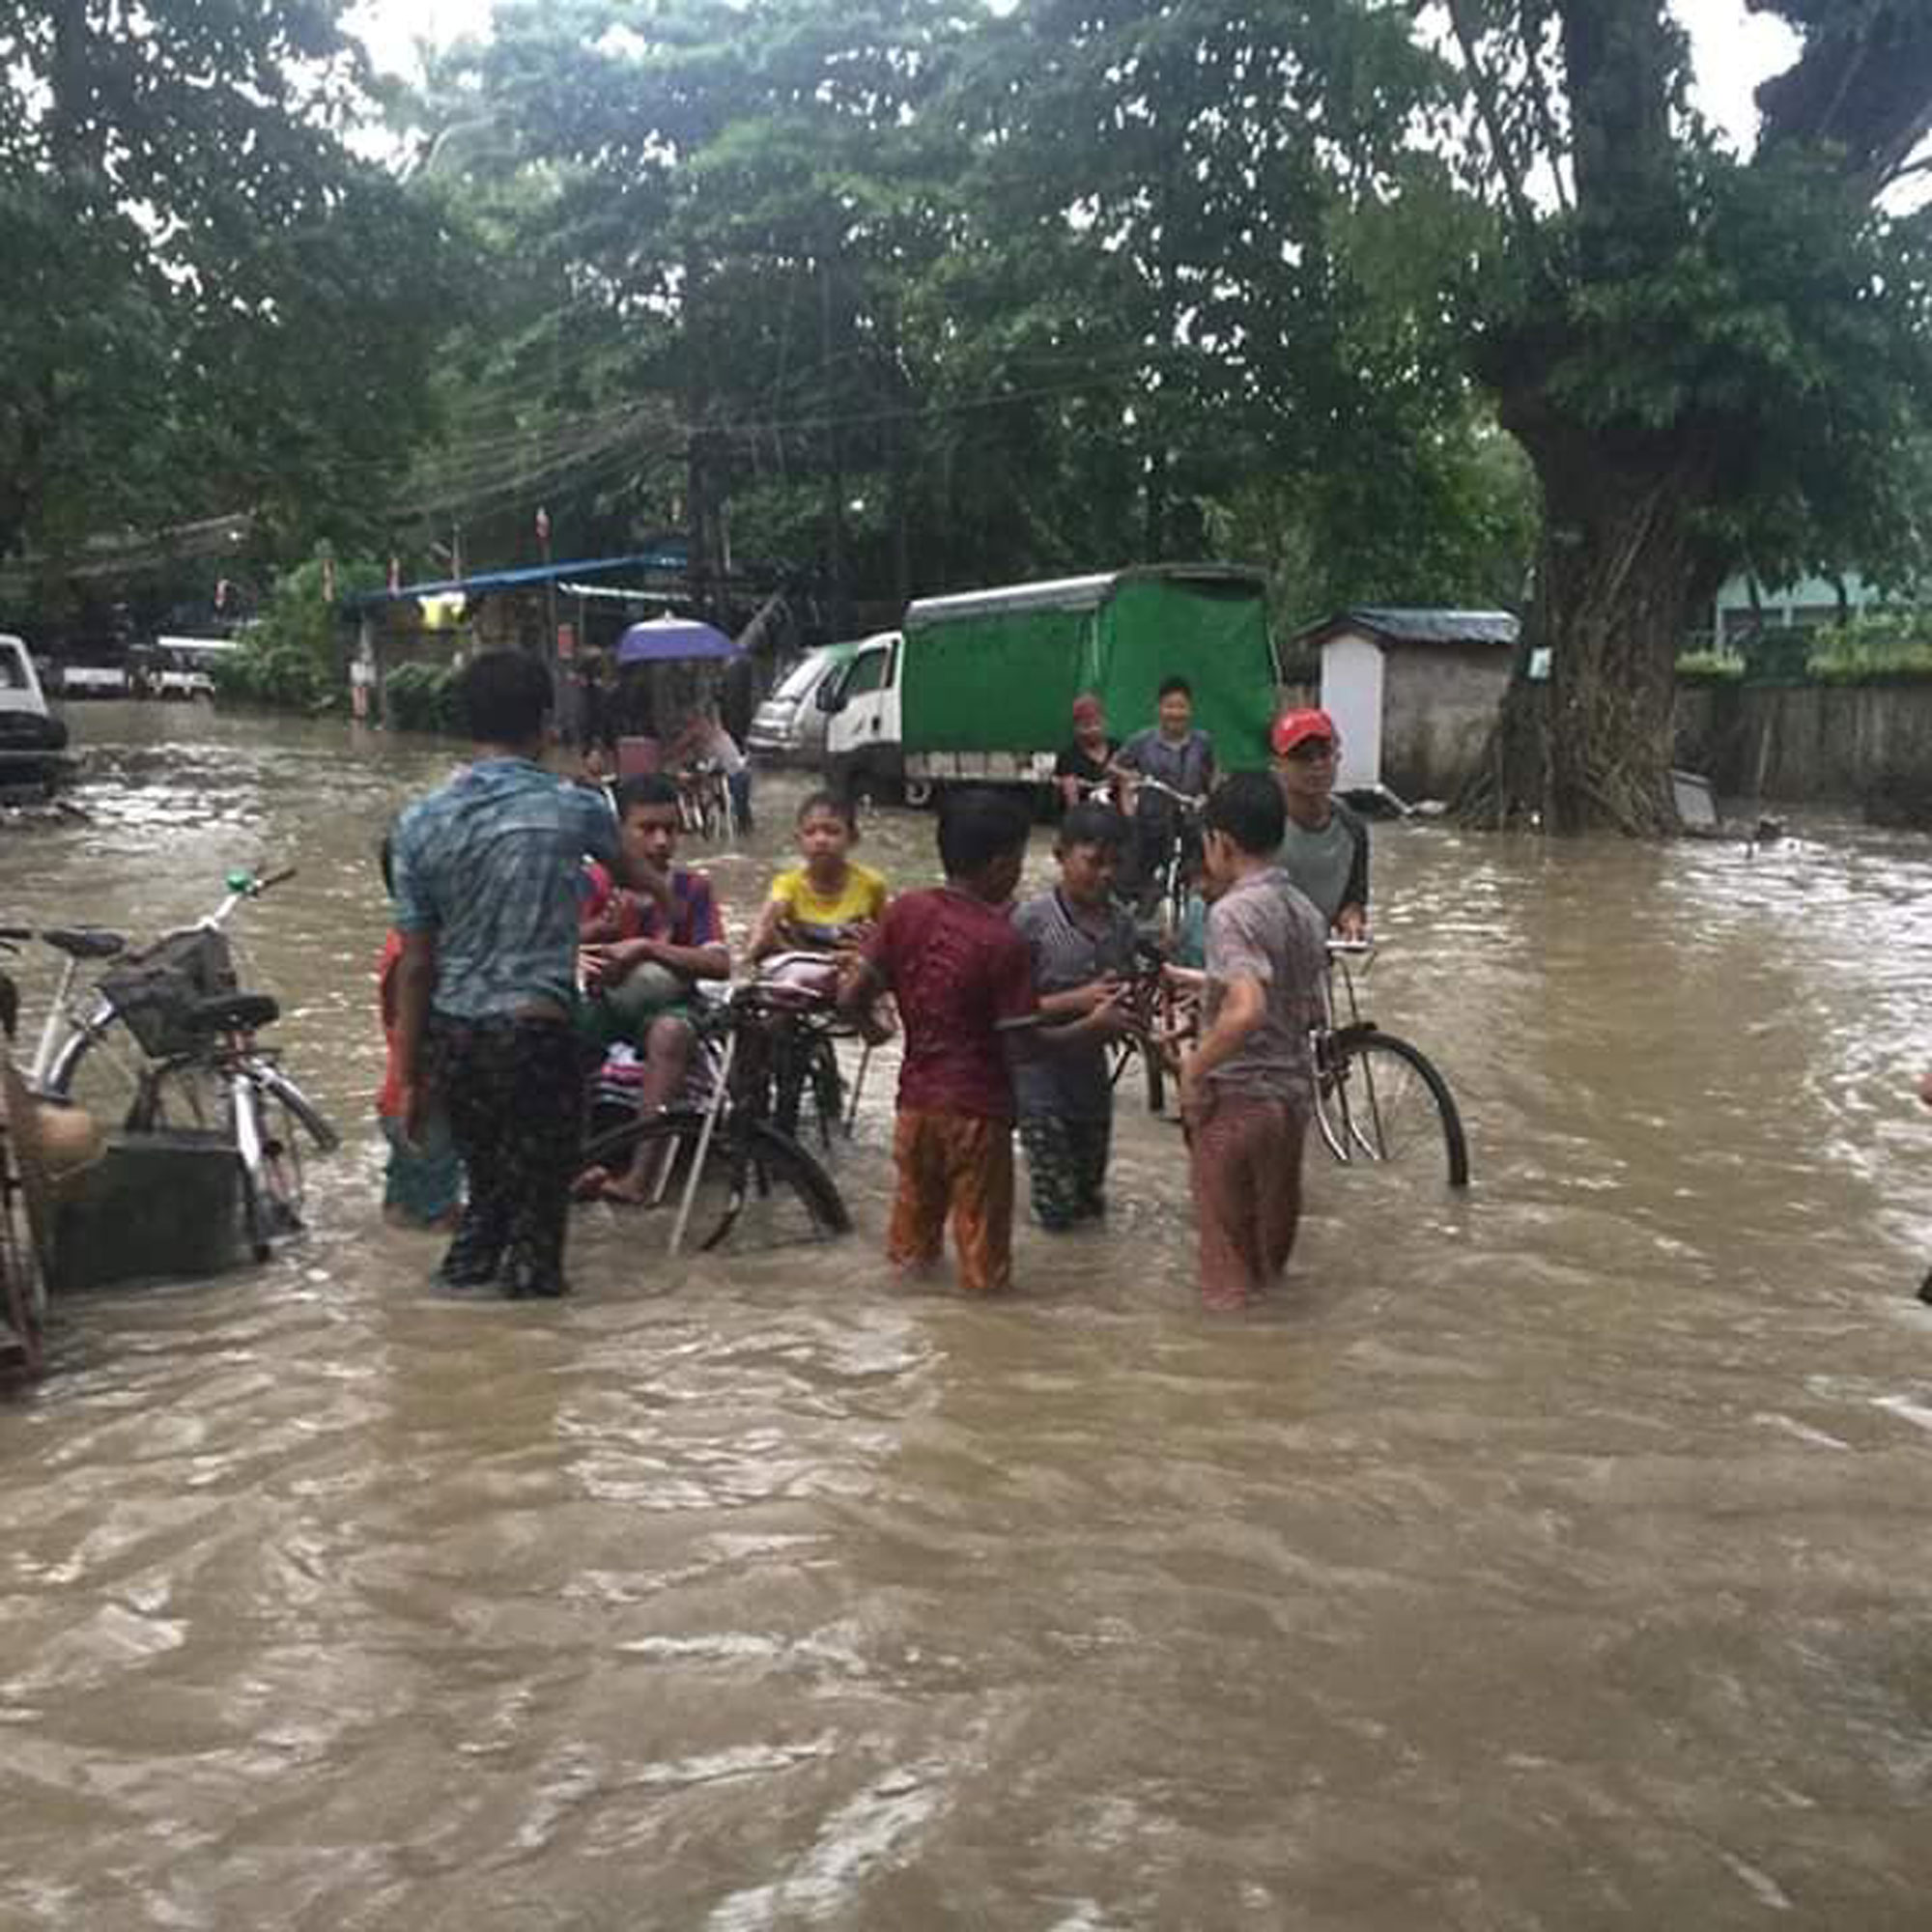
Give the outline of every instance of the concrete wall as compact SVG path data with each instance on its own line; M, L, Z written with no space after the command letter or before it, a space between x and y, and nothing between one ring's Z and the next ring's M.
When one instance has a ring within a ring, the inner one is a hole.
M1677 700L1677 762L1708 775L1726 796L1794 802L1851 802L1900 779L1932 785L1932 682L1870 686L1721 687L1681 689Z
M1510 677L1513 651L1500 645L1426 644L1392 646L1386 651L1382 779L1398 795L1408 801L1451 798L1481 757Z

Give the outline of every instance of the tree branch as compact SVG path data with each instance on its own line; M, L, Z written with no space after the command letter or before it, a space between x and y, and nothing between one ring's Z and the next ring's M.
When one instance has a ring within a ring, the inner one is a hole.
M1495 83L1480 60L1469 24L1464 0L1448 0L1448 11L1454 34L1461 50L1477 106L1496 159L1509 208L1526 244L1534 247L1537 225L1518 161L1504 129Z
M1874 193L1898 177L1932 128L1932 12L1919 0L1871 0L1855 21L1841 18L1836 26L1808 26L1802 53L1792 67L1759 86L1756 99L1763 118L1763 147L1833 143L1845 150L1849 173ZM1753 12L1789 15L1788 0L1747 0Z

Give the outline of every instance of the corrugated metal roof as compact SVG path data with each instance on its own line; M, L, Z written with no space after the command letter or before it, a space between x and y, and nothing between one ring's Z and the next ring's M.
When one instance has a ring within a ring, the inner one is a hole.
M1150 580L1205 582L1252 585L1258 593L1265 586L1264 573L1243 566L1217 564L1180 564L1145 566L917 600L908 607L905 621L909 628L931 621L1015 611L1053 609L1079 611L1098 608L1122 582Z
M1296 643L1313 643L1351 629L1363 631L1385 642L1413 643L1466 643L1515 645L1520 627L1515 615L1499 611L1386 607L1355 607L1304 629L1295 637Z

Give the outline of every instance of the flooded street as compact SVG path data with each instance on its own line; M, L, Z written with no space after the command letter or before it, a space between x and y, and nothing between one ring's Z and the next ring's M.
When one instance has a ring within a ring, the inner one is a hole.
M991 1307L893 1284L879 1258L889 1185L890 1082L876 1078L838 1174L860 1222L851 1239L775 1261L640 1268L592 1208L574 1231L570 1301L470 1306L429 1291L438 1243L382 1226L372 966L385 924L374 847L397 806L448 771L454 750L172 706L77 708L88 823L0 830L0 910L150 933L212 908L228 867L297 861L299 876L237 918L251 980L281 998L287 1063L346 1134L310 1179L312 1237L265 1269L64 1303L45 1381L0 1407L0 1928L1269 1928L1923 1927L1932 1875L1932 1315L1911 1297L1932 1258L1932 1122L1911 1092L1932 1050L1932 841L1835 826L1770 849L1518 843L1415 825L1378 832L1376 1015L1437 1058L1463 1101L1477 1183L1463 1201L1425 1179L1340 1170L1312 1144L1307 1220L1285 1294L1244 1319L1199 1313L1179 1136L1123 1088L1111 1228L1058 1243L1022 1228L1016 1298ZM740 938L788 835L797 779L765 781L753 849L705 862ZM929 817L880 813L859 852L902 887L933 876ZM20 977L36 1016L51 976L34 959Z

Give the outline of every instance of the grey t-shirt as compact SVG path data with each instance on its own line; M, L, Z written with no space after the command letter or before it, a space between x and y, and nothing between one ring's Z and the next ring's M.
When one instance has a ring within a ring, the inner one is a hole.
M1110 976L1126 976L1134 965L1135 929L1131 918L1116 904L1094 924L1089 924L1055 889L1024 902L1014 914L1014 925L1029 944L1036 993L1043 998ZM1048 1116L1080 1121L1106 1120L1112 1113L1112 1091L1104 1044L1096 1041L1072 1048L1035 1043L1014 1065L1014 1085L1020 1116Z
M1278 867L1270 867L1243 878L1209 905L1207 925L1207 983L1204 1006L1204 1030L1215 1024L1233 980L1251 978L1262 984L1265 1002L1264 1019L1233 1055L1205 1076L1218 1094L1313 1104L1312 1067L1308 1033L1321 1014L1321 989L1326 969L1325 929L1320 913Z
M1367 904L1368 838L1366 824L1346 806L1336 800L1326 825L1313 832L1290 820L1276 862L1330 925L1345 904Z

